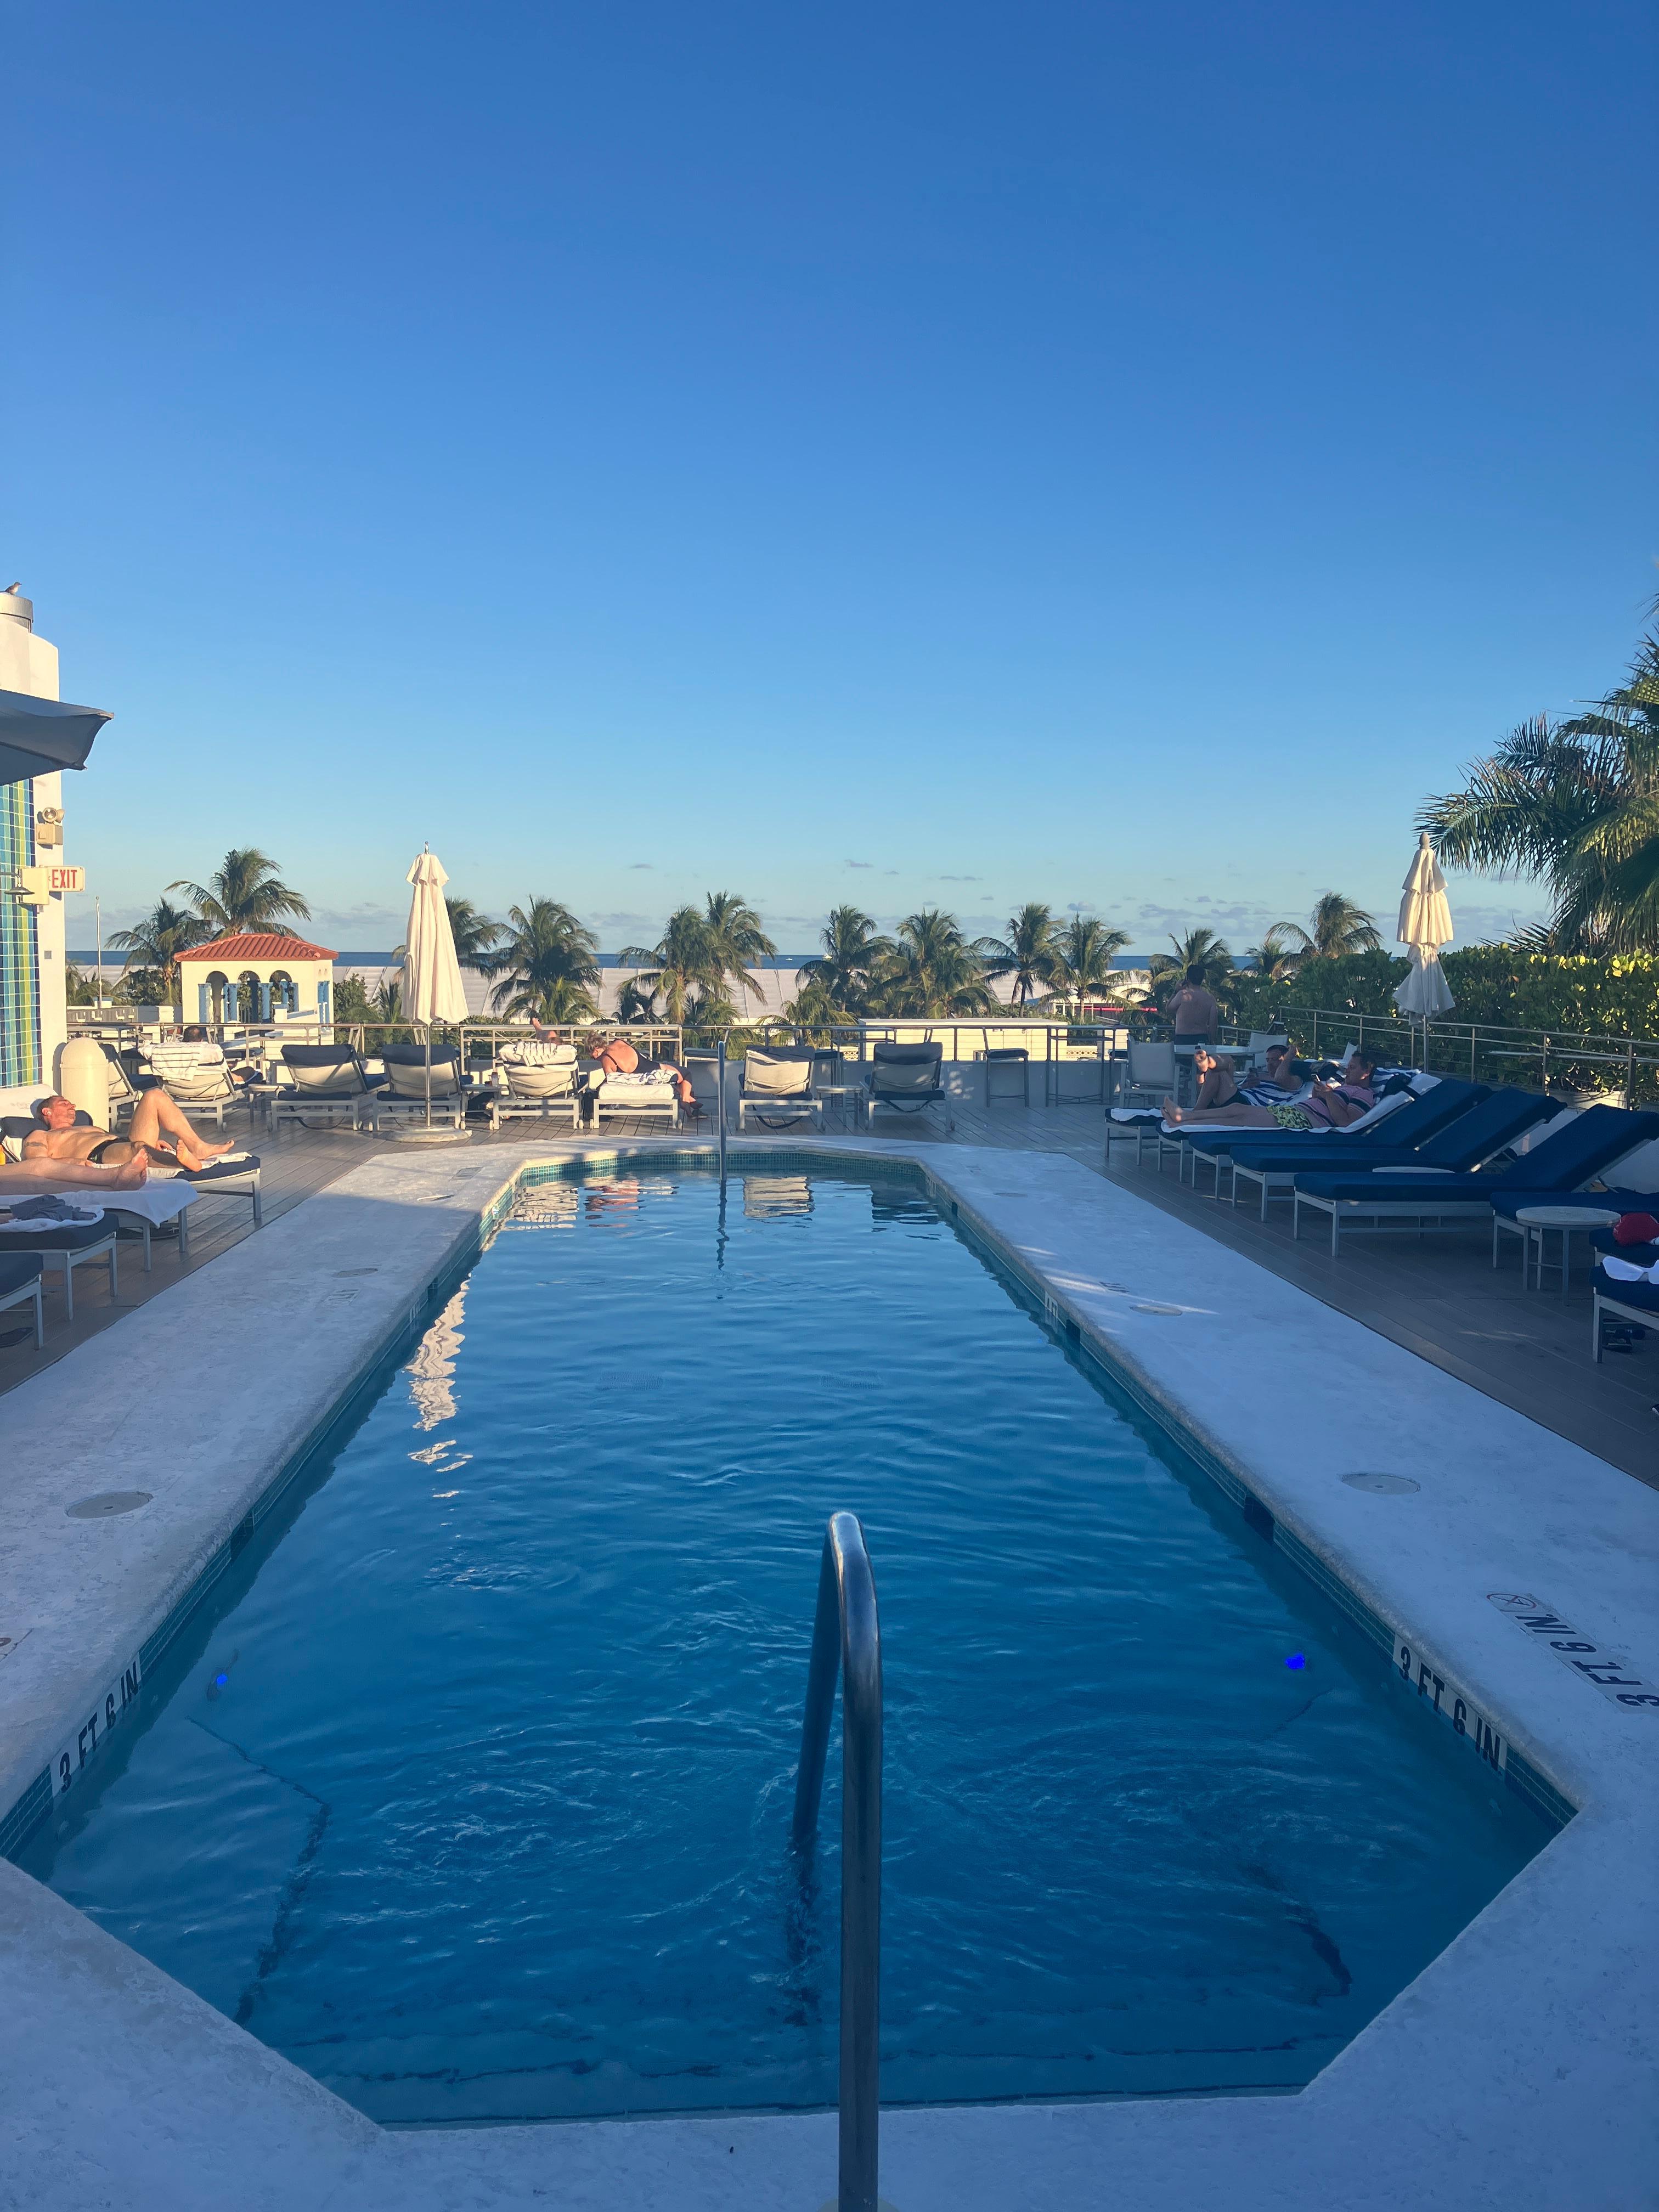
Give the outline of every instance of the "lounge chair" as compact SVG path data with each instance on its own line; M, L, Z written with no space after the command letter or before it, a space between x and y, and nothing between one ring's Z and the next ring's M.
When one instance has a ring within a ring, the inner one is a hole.
M628 1073L607 1073L591 1093L595 1126L599 1126L606 1116L659 1116L665 1120L670 1129L678 1127L679 1103L677 1088L671 1074L665 1069L644 1068Z
M36 1349L43 1348L45 1340L42 1291L42 1263L34 1255L27 1254L13 1256L0 1255L0 1312L27 1302L33 1303Z
M719 1057L713 1052L684 1053L679 1063L693 1092L692 1103L682 1105L682 1113L695 1125L706 1118L717 1122L719 1109Z
M877 1107L901 1112L919 1112L930 1104L943 1101L947 1096L941 1079L943 1048L939 1042L903 1043L880 1042L872 1047L872 1063L866 1082L865 1099L866 1126L872 1125Z
M1159 1116L1150 1115L1108 1128L1108 1155L1114 1133L1135 1137L1139 1169L1146 1142L1153 1141L1159 1172L1166 1154L1176 1154L1179 1179L1185 1181L1189 1161L1194 1190L1198 1189L1200 1164L1208 1160L1214 1170L1213 1194L1219 1199L1222 1168L1243 1148L1304 1149L1325 1144L1333 1137L1369 1148L1373 1143L1401 1141L1400 1133L1407 1127L1419 1135L1441 1127L1473 1101L1488 1095L1484 1086L1429 1077L1422 1079L1436 1102L1432 1109L1425 1107L1420 1096L1408 1090L1390 1091L1356 1121L1338 1128L1290 1131L1257 1124L1200 1123L1166 1127ZM1283 1103L1298 1103L1287 1096Z
M988 1109L998 1096L1011 1099L1017 1095L1024 1105L1030 1105L1030 1052L1025 1048L988 1048L981 1054L984 1080L984 1102ZM1017 1079L999 1088L994 1084L994 1077L1001 1072L1013 1075Z
M107 1208L100 1220L79 1225L0 1230L0 1257L58 1263L64 1274L67 1317L72 1319L74 1309L73 1270L76 1266L103 1258L107 1261L112 1301L118 1295L118 1228ZM71 1192L65 1194L66 1201L90 1211L101 1204L94 1194Z
M375 1112L374 1089L359 1055L347 1045L283 1046L281 1073L286 1077L286 1085L263 1087L258 1094L265 1101L269 1120L295 1119L309 1127L315 1120L331 1122L340 1112L347 1115L355 1131L365 1115L373 1126Z
M182 1109L193 1116L212 1115L217 1127L222 1129L226 1105L251 1104L245 1088L233 1082L222 1049L215 1045L191 1043L154 1046L141 1054L148 1071Z
M812 1091L814 1057L811 1051L791 1054L778 1054L750 1048L743 1061L738 1108L738 1130L743 1131L745 1115L753 1115L763 1127L774 1130L788 1127L805 1117L822 1127L823 1100Z
M1552 1207L1582 1208L1592 1218L1584 1232L1595 1250L1632 1257L1645 1265L1646 1247L1621 1248L1611 1231L1595 1224L1595 1216L1607 1212L1659 1214L1659 1194L1614 1188L1551 1194L1547 1201ZM1539 1203L1537 1193L1495 1197L1492 1202L1492 1268L1499 1266L1501 1237L1512 1234L1521 1244L1522 1279L1526 1281L1528 1231L1516 1218L1521 1209Z
M1152 1133L1158 1138L1156 1158L1160 1174L1165 1156L1176 1154L1179 1179L1185 1181L1188 1164L1192 1163L1194 1189L1197 1188L1200 1161L1208 1159L1215 1167L1214 1195L1220 1197L1221 1161L1229 1161L1254 1137L1267 1146L1317 1146L1336 1137L1364 1147L1390 1135L1413 1103L1411 1093L1399 1091L1384 1096L1355 1121L1342 1126L1294 1131L1248 1125L1228 1131L1224 1125L1200 1125L1190 1131L1185 1123L1170 1131L1161 1125Z
M132 1081L122 1060L106 1042L101 1046L106 1058L108 1100L108 1127L112 1130L118 1128L121 1115L131 1113L143 1093Z
M374 1093L374 1109L377 1123L380 1115L424 1119L428 1103L427 1050L423 1043L386 1046L380 1054L386 1080ZM459 1129L465 1125L466 1085L459 1045L433 1047L430 1070L430 1098L434 1121L446 1121Z
M578 1056L574 1046L562 1044L538 1049L533 1056L526 1056L522 1048L506 1048L495 1061L491 1079L495 1090L489 1107L491 1130L499 1129L502 1120L529 1117L543 1121L567 1118L573 1132L577 1127L581 1108L578 1083Z
M1563 1194L1571 1194L1644 1144L1659 1139L1659 1113L1596 1106L1587 1109L1500 1172L1431 1175L1407 1168L1380 1167L1368 1176L1298 1174L1294 1180L1292 1236L1297 1235L1304 1206L1330 1216L1332 1255L1338 1254L1342 1227L1364 1224L1380 1230L1394 1225L1420 1231L1427 1224L1490 1220L1495 1201L1519 1194L1522 1203L1553 1202Z
M1124 1106L1141 1105L1161 1108L1164 1100L1176 1095L1178 1064L1174 1042L1131 1042L1127 1048L1127 1058L1120 1086L1118 1103Z
M1641 1330L1659 1329L1659 1285L1647 1281L1621 1282L1606 1273L1598 1257L1594 1276L1592 1306L1592 1359L1599 1364L1603 1357L1605 1321L1610 1319L1626 1327ZM1651 1264L1656 1247L1637 1247L1627 1255L1635 1264Z
M1553 1118L1560 1110L1556 1102L1541 1094L1510 1089L1492 1094L1425 1134L1419 1124L1414 1142L1395 1145L1388 1141L1398 1124L1394 1121L1381 1130L1376 1142L1356 1145L1352 1157L1345 1149L1340 1169L1334 1164L1328 1146L1322 1153L1318 1139L1308 1147L1260 1152L1242 1146L1231 1156L1235 1204L1240 1179L1260 1186L1261 1218L1265 1218L1270 1195L1291 1196L1297 1175L1347 1173L1366 1175L1382 1168L1419 1169L1426 1173L1471 1174L1482 1168L1542 1121ZM1399 1117L1406 1121L1405 1133L1412 1133L1409 1117Z
M261 1162L258 1155L242 1154L211 1161L201 1170L153 1169L147 1184L139 1191L102 1190L81 1185L60 1194L73 1200L78 1188L87 1203L102 1206L106 1216L115 1216L119 1230L142 1239L143 1271L152 1272L152 1234L167 1222L176 1222L181 1257L188 1251L188 1227L182 1198L177 1204L157 1200L155 1194L167 1192L174 1182L201 1194L248 1198L252 1202L255 1228L262 1225ZM15 1162L22 1158L22 1141L40 1125L36 1116L0 1117L0 1156ZM92 1127L91 1116L77 1109L74 1126Z

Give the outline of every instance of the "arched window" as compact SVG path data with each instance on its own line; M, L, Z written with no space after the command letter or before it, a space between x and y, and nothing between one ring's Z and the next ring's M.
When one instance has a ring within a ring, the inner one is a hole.
M245 1023L257 1022L264 1016L266 1002L260 978L251 969L242 971L237 981L237 1018Z
M235 1019L235 993L228 977L222 971L214 970L209 975L204 987L207 1002L206 1018L216 1024Z
M272 1012L280 1005L289 1014L298 1013L299 996L297 987L288 971L277 969L271 974L269 988Z

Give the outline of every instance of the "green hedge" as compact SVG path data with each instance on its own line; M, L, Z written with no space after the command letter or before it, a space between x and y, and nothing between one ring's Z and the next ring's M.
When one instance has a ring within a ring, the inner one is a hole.
M1449 1020L1544 1031L1584 1031L1639 1039L1659 1039L1659 957L1642 953L1601 957L1527 954L1500 945L1449 951L1443 965L1456 1003ZM1392 994L1408 971L1407 959L1379 951L1338 959L1310 958L1290 981L1276 983L1245 975L1234 975L1226 995L1233 1019L1259 1028L1271 1012L1310 1008L1382 1016L1397 1016Z

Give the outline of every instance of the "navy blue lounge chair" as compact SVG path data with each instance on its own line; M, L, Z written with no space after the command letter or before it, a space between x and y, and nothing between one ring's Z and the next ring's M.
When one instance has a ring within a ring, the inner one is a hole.
M1644 1144L1659 1139L1659 1114L1598 1106L1589 1109L1500 1172L1431 1175L1381 1166L1370 1176L1297 1175L1294 1180L1293 1236L1297 1235L1304 1206L1330 1216L1332 1255L1338 1253L1341 1228L1361 1223L1380 1229L1393 1225L1421 1229L1428 1224L1490 1219L1496 1200L1518 1196L1520 1204L1550 1202L1574 1192Z
M27 1302L33 1302L36 1348L44 1347L44 1319L42 1293L42 1262L33 1253L14 1256L0 1256L0 1311Z
M1364 1129L1334 1131L1322 1137L1310 1132L1256 1127L1183 1129L1180 1136L1194 1159L1194 1184L1197 1187L1199 1161L1207 1158L1215 1165L1218 1198L1223 1163L1237 1159L1243 1152L1317 1153L1318 1161L1357 1159L1361 1167L1376 1158L1376 1146L1412 1152L1489 1096L1488 1086L1448 1077ZM1335 1153L1318 1150L1335 1139L1344 1149Z
M67 1317L73 1319L73 1270L78 1265L106 1257L112 1299L118 1294L118 1244L117 1225L107 1212L102 1220L83 1225L6 1232L0 1255L58 1262L64 1273ZM88 1194L88 1205L101 1203L94 1194Z
M1466 1174L1480 1169L1531 1128L1559 1113L1559 1104L1542 1094L1507 1088L1487 1097L1414 1145L1394 1146L1381 1142L1368 1146L1350 1162L1354 1175L1368 1175L1381 1168L1416 1167L1426 1172ZM1261 1215L1265 1219L1269 1194L1291 1195L1296 1176L1333 1172L1329 1148L1321 1152L1317 1139L1310 1146L1262 1151L1242 1147L1231 1156L1234 1203L1240 1178L1260 1184Z
M1613 1230L1594 1225L1595 1215L1613 1212L1623 1214L1642 1213L1659 1216L1659 1194L1613 1188L1552 1194L1547 1202L1553 1207L1582 1208L1590 1218L1590 1224L1582 1232L1575 1229L1571 1234L1586 1234L1594 1251L1612 1252L1645 1266L1659 1256L1659 1246L1638 1245L1631 1249L1620 1245ZM1512 1234L1521 1243L1523 1282L1527 1273L1528 1231L1516 1218L1522 1207L1538 1202L1536 1193L1494 1197L1492 1203L1492 1267L1498 1266L1501 1237ZM1563 1291L1567 1287L1564 1266Z
M1603 1357L1605 1319L1640 1330L1659 1329L1659 1285L1647 1281L1621 1282L1606 1274L1598 1259L1594 1275L1592 1309L1592 1358L1598 1364ZM1659 1256L1659 1247L1648 1245L1626 1249L1620 1255L1638 1265L1652 1265Z

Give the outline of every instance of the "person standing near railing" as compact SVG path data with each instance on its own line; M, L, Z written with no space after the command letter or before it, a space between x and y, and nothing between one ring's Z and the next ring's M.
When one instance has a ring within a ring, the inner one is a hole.
M1187 969L1181 988L1170 1000L1168 1009L1172 1023L1176 1047L1213 1042L1222 1011L1218 1000L1203 983L1203 970L1196 966Z

